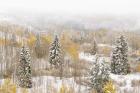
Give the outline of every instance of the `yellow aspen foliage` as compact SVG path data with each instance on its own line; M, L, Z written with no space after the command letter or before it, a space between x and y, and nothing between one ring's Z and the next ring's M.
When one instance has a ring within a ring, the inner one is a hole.
M9 45L13 42L12 41L7 39L8 40L6 40L2 38L0 38L0 45ZM16 42L16 45L19 46L20 46L20 42Z
M62 85L60 89L59 93L65 93L65 89L63 85Z
M15 83L14 85L11 81L11 79L5 79L3 84L1 85L0 89L0 93L16 93L16 88L17 90Z
M20 41L18 41L17 44L18 47L21 47L22 46L22 42Z
M52 41L52 36L50 35L42 35L42 37L41 37L44 42L48 42L50 44Z
M140 50L137 50L136 53L136 55L140 56Z
M136 71L139 72L140 72L140 64L136 66Z
M29 89L23 88L21 88L20 93L29 93L28 90Z
M113 81L110 81L105 84L103 89L104 93L116 93L116 91L115 87L112 82Z
M59 93L67 93L67 87L63 84L62 83Z
M78 46L74 44L70 44L72 45L67 49L68 53L72 56L74 60L78 60L78 49L77 48Z
M36 38L33 34L30 34L29 38L27 40L27 44L31 47L35 44Z
M1 38L0 39L0 45L4 45L5 44L5 40Z
M63 34L61 38L61 44L65 52L69 54L73 59L74 61L78 60L79 53L78 55L78 53L79 45L73 42L67 34Z
M93 89L91 89L89 93L97 93L97 91Z
M65 93L76 93L74 87L70 87L70 85L67 89L67 92Z
M74 88L70 86L66 86L63 84L62 84L58 93L76 93Z

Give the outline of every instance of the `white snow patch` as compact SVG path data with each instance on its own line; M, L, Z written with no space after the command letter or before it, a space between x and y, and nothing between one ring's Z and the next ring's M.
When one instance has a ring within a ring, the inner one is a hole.
M89 62L95 62L97 55L92 55L88 53L81 52L80 54L79 52L79 59L81 59L85 60ZM110 57L100 57L100 60L104 59L106 63L107 62L110 62Z
M80 93L87 93L88 91L87 87L82 85L77 84L74 80L74 78L63 78L61 81L60 77L46 76L42 76L38 77L35 77L31 80L33 80L33 88L29 89L29 93L52 93L56 92L54 93L59 93L60 90L63 84L64 84L65 87L69 88L73 88L75 92L75 93L79 93L79 89L80 89ZM20 93L20 88L18 88L17 93Z
M96 60L96 56L94 55L92 55L88 53L81 52L80 54L79 52L79 59L82 59L90 62L94 62Z
M114 47L114 46L107 44L98 44L98 46L103 47Z
M135 74L121 75L110 74L111 79L117 83L115 84L118 89L117 88L117 93L140 93L140 88L139 90L140 85L134 86L133 87L132 82L134 79L137 83L137 80L139 83L140 79L140 73L135 73ZM134 92L135 91L137 92Z

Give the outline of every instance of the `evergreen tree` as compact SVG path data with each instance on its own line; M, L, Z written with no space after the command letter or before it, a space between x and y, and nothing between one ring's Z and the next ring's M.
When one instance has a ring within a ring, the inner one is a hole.
M98 50L96 41L95 40L94 38L93 41L91 43L92 45L90 53L93 55L95 55L96 54Z
M63 58L62 51L60 47L59 41L57 36L56 36L53 43L52 44L50 48L49 55L49 61L51 65L52 66L58 68L56 67L61 67L63 63Z
M100 59L97 58L90 72L90 78L91 84L91 88L94 88L97 92L98 93L103 93L103 88L105 84L105 83L109 81L109 68L107 64L104 60L105 59L100 58Z
M129 67L127 56L128 56L127 54L128 50L128 47L126 42L124 36L120 36L116 41L115 47L112 54L111 59L111 72L115 74L127 74L129 71L130 70Z
M29 49L24 46L21 48L20 57L19 63L17 69L17 73L18 85L23 88L31 88L32 87L31 72L31 64L30 66L31 60L29 52Z

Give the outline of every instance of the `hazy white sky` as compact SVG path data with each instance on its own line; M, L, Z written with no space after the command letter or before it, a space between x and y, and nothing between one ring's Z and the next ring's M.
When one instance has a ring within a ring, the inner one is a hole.
M33 12L53 13L61 13L78 14L86 14L90 15L95 14L105 14L122 15L126 15L130 14L135 15L140 15L140 0L0 0L0 10L1 14L3 12L5 13L15 11Z

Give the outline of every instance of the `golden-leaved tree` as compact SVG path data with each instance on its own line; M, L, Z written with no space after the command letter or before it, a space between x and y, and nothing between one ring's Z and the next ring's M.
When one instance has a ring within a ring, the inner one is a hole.
M47 35L42 35L42 37L41 37L43 42L48 42L46 43L51 44L52 40L52 36L49 34Z
M61 37L61 44L65 52L66 53L67 53L71 56L74 61L77 61L78 59L78 55L79 45L75 43L72 41L67 33L63 33L63 35Z
M16 89L17 89L15 84L12 83L11 79L5 79L4 82L0 87L0 93L16 93Z
M30 33L29 37L27 39L27 43L30 47L34 47L33 46L35 43L36 39L35 35Z
M67 33L63 33L63 35L61 37L61 44L63 49L65 53L66 54L70 55L71 59L72 57L73 66L72 64L73 70L73 72L71 72L75 75L73 76L77 76L79 71L77 68L77 66L79 59L79 45L72 41L70 37Z
M112 81L110 81L105 84L103 89L104 93L116 93L116 90L114 85Z
M67 86L64 84L62 84L60 88L59 93L76 93L74 88L70 87L72 86Z

